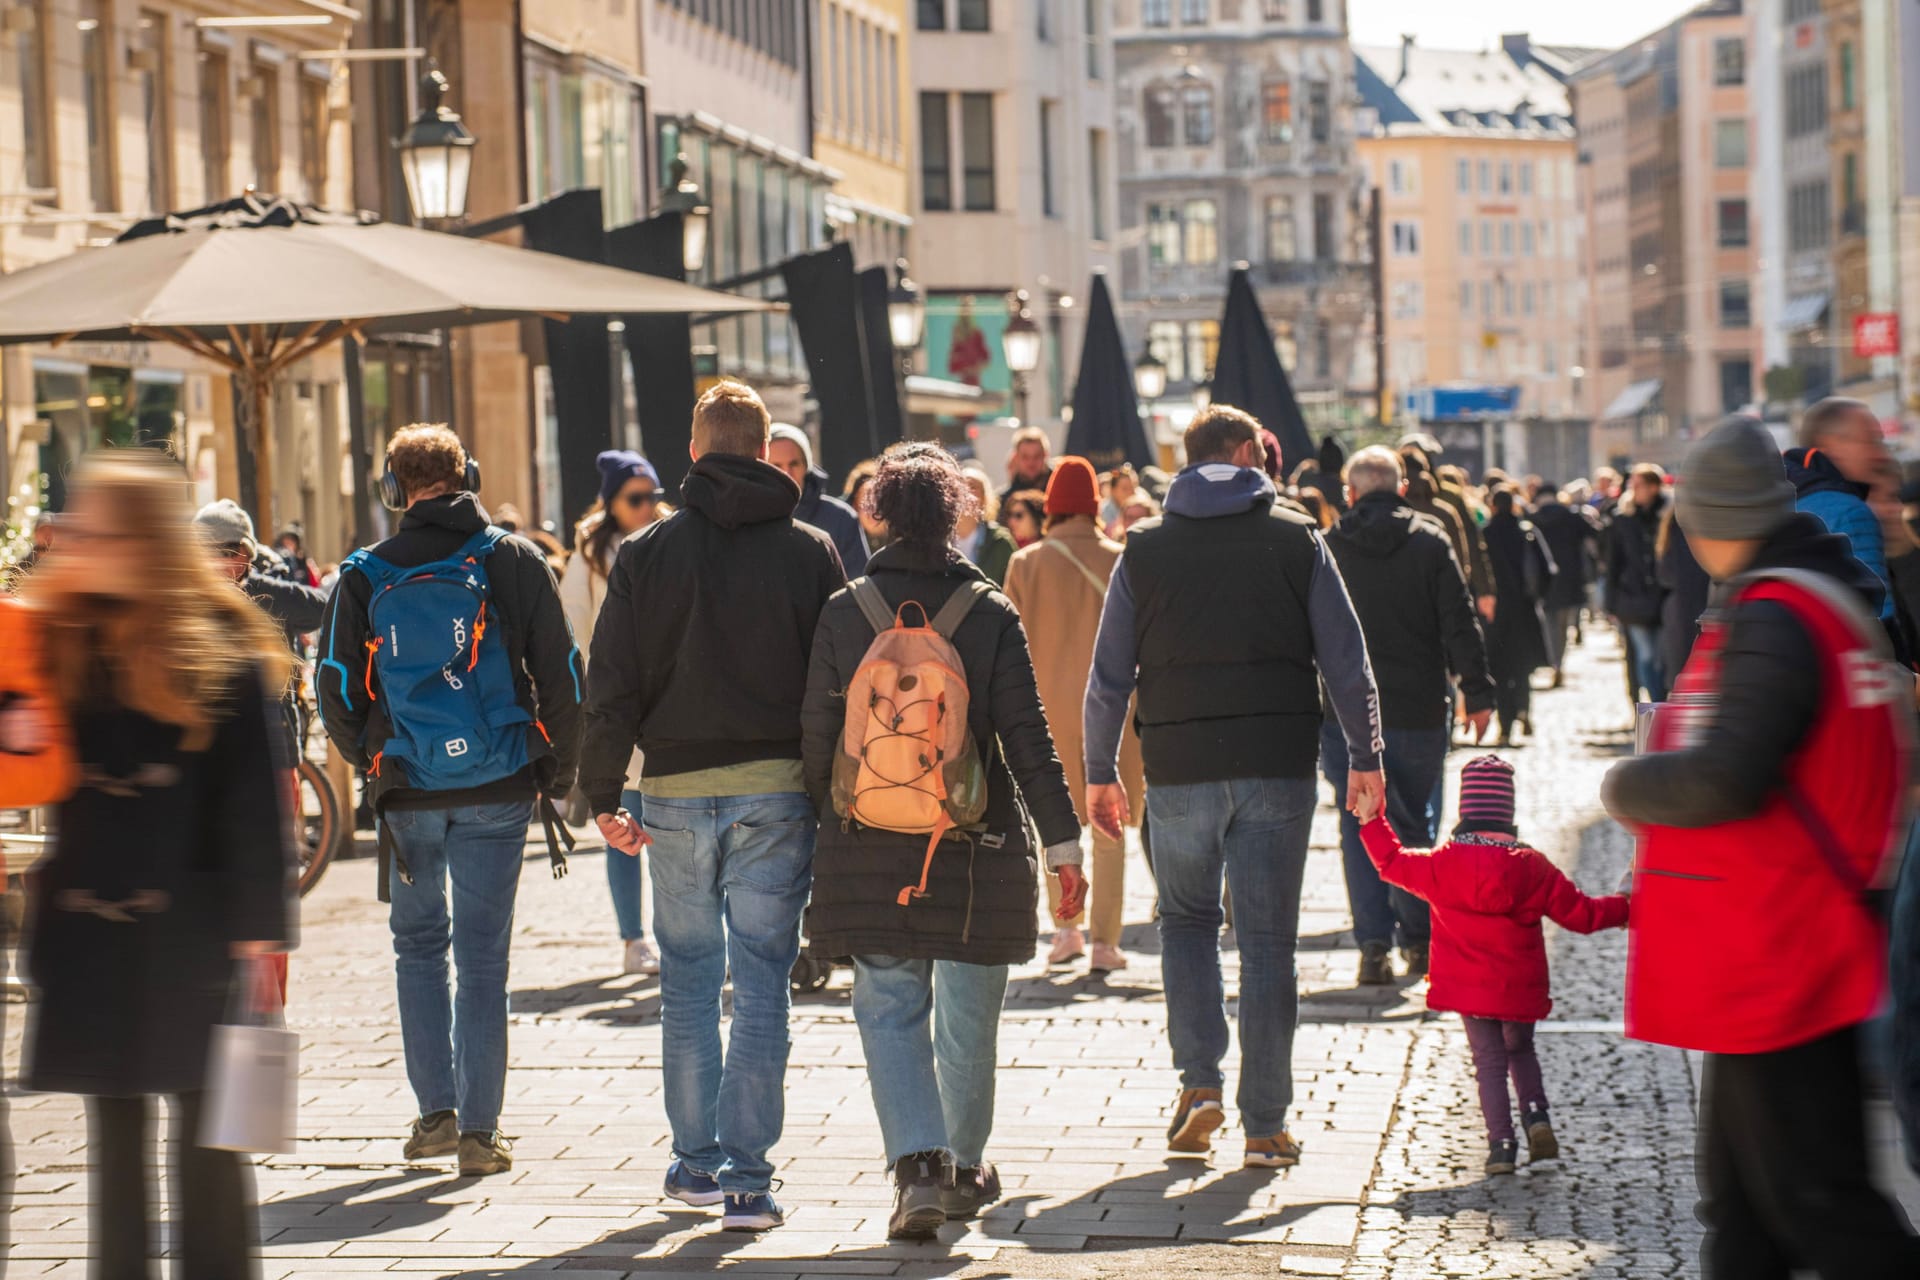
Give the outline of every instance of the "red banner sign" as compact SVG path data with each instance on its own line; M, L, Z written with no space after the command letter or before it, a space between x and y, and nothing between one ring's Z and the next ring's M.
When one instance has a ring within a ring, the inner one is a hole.
M1868 358L1899 355L1900 346L1900 327L1898 313L1861 313L1854 318L1853 341L1853 353L1856 358Z

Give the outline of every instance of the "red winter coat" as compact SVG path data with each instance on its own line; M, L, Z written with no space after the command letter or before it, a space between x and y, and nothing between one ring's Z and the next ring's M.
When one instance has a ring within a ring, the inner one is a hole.
M1596 898L1584 894L1539 852L1525 845L1501 843L1481 837L1461 837L1431 851L1405 851L1389 824L1381 816L1361 830L1362 841L1383 879L1427 901L1433 910L1428 1008L1508 1021L1537 1022L1551 1011L1549 971L1541 923L1543 917L1582 934L1627 924L1628 899L1620 894Z

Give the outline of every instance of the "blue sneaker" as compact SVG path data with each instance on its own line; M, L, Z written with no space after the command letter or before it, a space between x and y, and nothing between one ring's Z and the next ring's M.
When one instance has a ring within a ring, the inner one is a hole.
M670 1164L666 1174L663 1191L666 1196L694 1207L710 1207L720 1203L725 1197L718 1183L711 1175L695 1170L676 1157Z
M727 1193L722 1225L723 1230L739 1232L757 1232L783 1226L784 1213L768 1192Z

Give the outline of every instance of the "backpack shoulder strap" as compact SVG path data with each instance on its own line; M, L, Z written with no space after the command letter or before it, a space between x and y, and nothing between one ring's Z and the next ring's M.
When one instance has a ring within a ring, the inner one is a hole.
M1065 557L1076 568L1104 600L1108 590L1108 585L1068 547L1058 539L1050 538L1043 540L1042 545L1051 548Z
M507 531L491 524L471 536L452 557L457 560L470 557L478 559L487 557L496 549L500 542L512 535Z
M991 594L993 589L987 582L977 579L971 579L955 591L931 621L930 627L944 639L951 641L956 630L977 602Z
M848 584L851 595L876 634L883 633L895 625L895 614L887 605L883 596L870 577L863 576Z

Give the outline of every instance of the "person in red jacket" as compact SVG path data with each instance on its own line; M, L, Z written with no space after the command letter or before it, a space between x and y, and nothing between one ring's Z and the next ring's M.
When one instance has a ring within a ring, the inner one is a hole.
M1714 428L1688 453L1675 514L1697 559L1717 583L1717 598L1652 738L1655 753L1617 764L1601 792L1609 812L1639 834L1626 990L1626 1031L1631 1038L1703 1052L1698 1169L1705 1280L1784 1280L1797 1269L1849 1280L1920 1276L1920 1239L1871 1181L1857 1041L1859 1024L1875 1015L1885 995L1888 941L1870 892L1884 884L1895 839L1904 832L1910 757L1912 675L1896 667L1878 618L1884 587L1841 537L1794 508L1795 494L1771 435L1757 422L1733 418Z
M1496 756L1482 756L1465 765L1453 840L1431 852L1404 850L1384 815L1376 816L1360 833L1368 853L1384 881L1429 902L1433 913L1428 1008L1462 1014L1474 1060L1480 1104L1489 1135L1488 1174L1511 1174L1516 1168L1518 1148L1507 1081L1510 1075L1519 1100L1531 1161L1549 1160L1560 1154L1534 1043L1534 1025L1552 1009L1542 918L1583 934L1625 925L1629 913L1626 896L1588 897L1538 851L1517 842L1513 766Z

